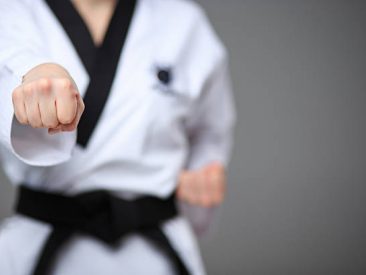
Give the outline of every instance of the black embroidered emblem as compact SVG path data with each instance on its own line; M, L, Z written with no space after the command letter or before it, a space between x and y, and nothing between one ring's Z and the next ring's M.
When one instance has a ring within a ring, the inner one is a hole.
M184 97L180 90L176 90L176 85L177 85L175 77L174 67L172 67L168 65L155 65L154 67L155 75L156 83L155 81L154 89L160 91L160 92L170 96Z
M169 68L158 68L157 73L157 77L162 84L164 85L168 85L170 84L172 80L172 76L171 69Z

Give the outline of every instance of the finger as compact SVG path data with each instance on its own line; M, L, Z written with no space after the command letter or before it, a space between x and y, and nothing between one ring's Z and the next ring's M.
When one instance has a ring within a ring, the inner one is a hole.
M75 90L71 81L67 79L55 79L53 85L53 89L56 96L56 108L57 116L59 123L67 125L67 124L71 124L74 120L76 116L77 110L77 102Z
M183 186L183 196L185 201L191 204L196 204L196 198L193 181L194 181L194 175L192 172L188 172L185 176L185 178Z
M77 114L74 122L76 126L79 124L81 117L85 109L85 106L83 100L78 92L76 92L77 96Z
M184 172L181 172L178 178L178 183L176 193L178 199L181 200L185 200L185 196L184 198L185 193L183 192L185 192L184 187L185 189L185 184L186 172L182 171Z
M53 128L57 127L59 123L58 120L56 110L56 103L55 98L51 90L51 84L50 80L46 79L41 79L38 83L38 89L40 96L39 103L40 115L42 122L43 126L49 128Z
M219 162L218 162L214 161L216 162L212 162L205 167L206 171L220 174L222 175L225 174L225 169L224 165L223 165Z
M81 97L76 91L77 97L77 113L75 118L70 124L62 125L61 126L61 130L64 131L72 131L76 129L78 124L79 124L80 119L85 108L83 101L81 98Z
M188 171L185 176L181 184L181 191L182 199L188 203L192 203L193 199L191 189L191 175Z
M14 91L12 95L12 99L14 111L15 116L19 123L24 124L28 124L28 120L26 112L24 103L23 90L22 86L18 86Z
M195 171L191 173L191 174L188 185L188 193L190 197L190 203L194 205L203 206L207 204L206 197L207 193L205 191L205 185L204 187L205 181L205 177L203 172L201 171Z
M197 197L197 201L198 205L205 207L209 207L211 203L212 199L210 195L211 195L209 188L208 180L207 178L204 170L202 170L197 173L197 176L195 182L195 186Z
M197 171L195 172L193 172L191 177L190 180L189 187L189 191L191 198L191 203L195 205L200 205L201 203L201 198L203 194L202 186L203 182L203 178L201 173Z
M212 192L213 203L216 205L222 203L224 197L226 181L225 176L224 170L220 168L218 169L211 169L208 174Z
M212 177L211 175L214 170L214 168L213 164L206 165L208 166L203 167L202 171L204 175L205 179L203 184L204 186L205 194L205 198L204 198L206 206L207 207L211 207L215 205L216 195L216 188L215 184L212 179Z
M213 187L210 181L207 171L202 171L203 176L202 185L201 205L201 206L206 207L210 207L214 205L214 193L212 189Z
M38 97L36 92L36 88L34 84L34 83L30 84L27 84L24 88L23 93L24 95L25 109L27 116L28 121L30 125L34 128L40 128L43 126L42 121L40 115L38 100Z

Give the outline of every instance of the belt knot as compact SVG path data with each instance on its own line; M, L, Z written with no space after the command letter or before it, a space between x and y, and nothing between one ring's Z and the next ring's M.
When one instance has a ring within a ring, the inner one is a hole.
M97 237L107 243L110 244L116 243L122 236L134 230L140 226L137 218L139 215L137 205L132 204L128 201L118 198L105 191L96 191L84 195L80 195L75 198L81 208L84 215L81 221L79 230Z

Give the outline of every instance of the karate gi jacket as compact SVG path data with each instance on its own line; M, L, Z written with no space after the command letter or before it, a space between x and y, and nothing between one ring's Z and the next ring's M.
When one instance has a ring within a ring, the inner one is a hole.
M235 114L228 65L228 55L224 46L212 28L203 10L194 2L187 0L138 0L132 17L107 100L85 147L77 143L77 131L49 136L46 129L36 129L19 124L15 118L12 102L12 92L21 82L22 76L34 66L52 61L66 68L77 84L80 93L83 97L91 80L90 74L64 28L45 0L0 0L0 154L2 167L14 186L22 183L37 189L71 195L97 189L106 189L121 197L131 199L148 194L163 198L168 197L176 188L178 175L182 169L196 169L216 160L227 166L230 155ZM132 234L122 240L118 249L112 250L93 238L81 235L74 238L62 252L55 269L55 274L63 275L98 274L173 274L169 261L158 251L137 234ZM4 222L0 230L0 274L15 275L27 275L34 265L37 254L50 231L50 226L16 214ZM193 274L206 274L192 228L183 215L163 224L163 229ZM199 209L185 205L185 209L195 228L199 230L208 225L213 209ZM168 79L158 76L161 71L168 72Z

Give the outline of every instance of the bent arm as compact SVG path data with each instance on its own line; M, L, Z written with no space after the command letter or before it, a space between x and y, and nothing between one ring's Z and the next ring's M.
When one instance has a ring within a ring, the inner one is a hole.
M229 162L233 140L233 130L235 119L235 110L232 96L232 92L228 69L226 58L218 67L207 82L206 88L187 127L190 137L190 154L187 163L186 168L188 172L197 173L201 173L201 182L192 182L189 188L202 196L195 196L199 200L195 203L189 202L181 202L181 209L191 222L196 232L200 235L206 233L213 221L218 207L223 199L223 195L226 183L225 171ZM194 184L201 185L201 188L193 188ZM204 193L209 191L209 195Z
M49 135L47 128L35 128L30 125L23 125L15 117L15 112L13 102L13 93L16 88L21 86L23 76L41 64L52 62L50 58L40 35L29 8L21 1L12 1L0 0L1 11L0 22L0 122L0 145L4 147L15 155L22 161L30 165L39 166L45 166L56 165L69 159L76 140L76 136L75 132L55 135Z

